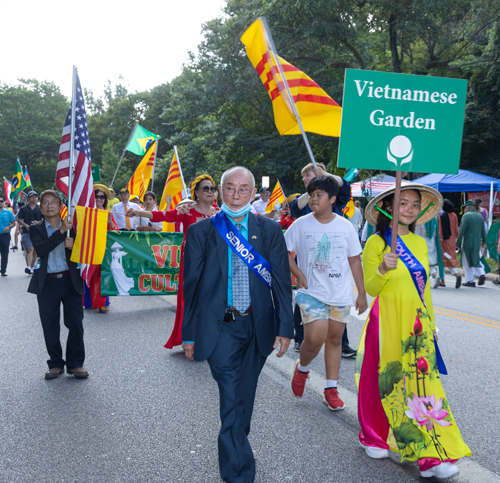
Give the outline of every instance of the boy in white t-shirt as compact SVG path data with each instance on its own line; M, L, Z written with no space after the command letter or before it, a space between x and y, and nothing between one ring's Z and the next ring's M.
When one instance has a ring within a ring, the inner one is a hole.
M304 333L304 340L300 349L300 359L297 361L291 383L293 394L298 397L302 397L309 371L309 365L325 343L326 387L324 393L324 401L332 411L343 410L345 405L338 395L337 385L342 351L341 343L345 325L349 321L350 308L353 304L352 288L349 266L352 272L358 292L356 307L360 314L368 308L360 255L362 251L357 234L349 221L331 212L339 189L337 183L332 177L320 176L311 180L307 188L311 213L296 220L285 234L291 270L297 279L297 291L295 299L301 310ZM291 252L296 252L298 265L295 262Z

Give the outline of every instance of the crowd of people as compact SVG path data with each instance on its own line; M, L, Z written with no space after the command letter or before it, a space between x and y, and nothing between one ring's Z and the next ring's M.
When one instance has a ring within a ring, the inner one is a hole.
M454 420L439 376L444 364L440 358L430 289L445 286L444 267L455 277L455 288L484 285L486 277L481 260L486 238L487 211L478 202L466 201L460 226L452 203L431 187L403 182L399 207L394 205L394 187L371 199L364 210L357 200L352 217L346 219L342 211L350 200L350 184L318 164L303 167L302 176L306 192L289 196L283 204L269 207L270 191L265 185L257 191L253 175L247 168L235 167L223 173L219 187L211 176L203 174L191 181L191 197L169 210L172 199L166 198L167 209L160 212L154 192L146 192L142 201L126 188L120 190L118 200L112 187L94 184L96 208L108 211L108 230L131 231L162 231L165 223L173 223L185 233L180 252L180 272L174 328L164 347L182 346L188 360L207 361L220 392L221 427L218 442L220 475L226 482L253 482L256 465L248 439L258 379L266 359L275 348L281 358L294 338L294 350L299 353L291 381L292 394L299 398L304 395L312 361L324 346L325 370L324 402L332 412L346 408L338 387L341 357L356 357L356 380L358 391L359 441L369 458L387 458L390 450L400 453L403 460L417 461L422 477L446 478L458 473L457 460L470 454ZM6 276L12 229L19 230L26 261L26 273L32 276L28 291L36 295L49 360L45 379L55 379L66 371L80 379L86 379L83 308L109 312L109 297L102 296L100 266L94 267L88 285L82 281L78 267L70 258L75 233L70 217L61 218L64 201L56 190L46 190L40 196L32 190L16 214L6 199L0 199L0 236L1 276ZM373 298L357 351L349 347L347 328L351 320L351 306L361 314L368 310L367 293ZM60 342L60 305L64 323L69 330L65 357ZM391 250L392 230L397 229L396 248ZM401 426L411 424L413 431L409 438ZM465 281L458 272L460 251ZM400 219L396 229L392 224L396 209ZM358 291L353 300L351 273ZM293 292L291 273L297 282Z

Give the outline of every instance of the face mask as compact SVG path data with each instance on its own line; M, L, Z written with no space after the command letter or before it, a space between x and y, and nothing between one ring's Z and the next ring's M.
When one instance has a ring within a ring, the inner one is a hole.
M232 218L237 218L245 215L249 212L251 211L251 206L249 201L245 206L240 209L241 210L235 211L231 210L224 202L222 206L221 205L221 210L228 216Z

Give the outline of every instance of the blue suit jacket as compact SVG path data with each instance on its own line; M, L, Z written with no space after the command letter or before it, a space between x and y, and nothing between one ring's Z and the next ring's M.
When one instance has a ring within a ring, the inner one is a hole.
M202 361L208 358L214 349L218 339L227 305L228 269L228 246L213 225L211 219L207 218L188 227L184 252L183 288L184 292L184 312L182 330L182 340L195 342L194 356L195 360ZM248 230L248 241L271 264L272 274L272 286L271 290L249 269L249 279L252 313L254 319L257 343L260 353L266 358L272 351L276 336L293 338L293 320L291 278L286 245L280 225L274 221L267 218L249 213Z

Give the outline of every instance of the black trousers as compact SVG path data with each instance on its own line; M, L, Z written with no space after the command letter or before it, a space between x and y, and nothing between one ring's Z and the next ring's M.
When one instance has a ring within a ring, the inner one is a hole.
M6 273L7 266L8 262L9 250L11 237L10 233L0 233L0 254L1 258L0 273Z
M219 386L221 427L218 440L219 460L220 476L229 483L250 483L254 481L255 475L255 460L247 437L249 433L256 389L259 376L266 360L258 350L252 315L236 316L235 322L224 322L216 347L208 359L212 374Z
M68 368L82 367L85 359L85 352L83 336L84 332L83 325L83 311L82 296L76 292L69 276L59 278L47 277L42 294L37 296L40 316L46 345L49 356L48 364L49 368L59 367L63 369L66 364ZM69 330L66 348L66 361L63 357L60 339L60 312L61 302L63 307L63 318L64 324Z

